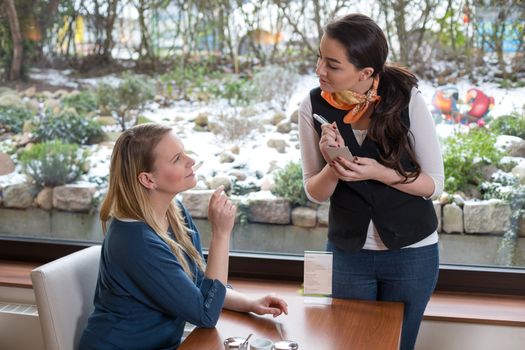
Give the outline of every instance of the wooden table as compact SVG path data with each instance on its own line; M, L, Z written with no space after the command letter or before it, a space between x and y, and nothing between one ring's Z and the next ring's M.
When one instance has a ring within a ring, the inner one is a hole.
M289 314L274 318L268 315L262 316L234 312L227 310L223 311L216 328L210 329L195 329L180 346L180 350L224 350L223 340L229 337L238 336L244 337L253 332L252 340L258 337L267 338L275 342L281 340L275 324L280 321L284 338L298 342L300 350L326 350L347 349L380 350L399 349L399 344L403 315L403 307L402 303L360 301L333 299L332 305L312 304L304 303L304 298L296 293L299 285L281 284L271 284L263 289L275 290L288 302ZM244 281L234 283L235 288L251 296L260 296L264 291L254 289L254 282Z

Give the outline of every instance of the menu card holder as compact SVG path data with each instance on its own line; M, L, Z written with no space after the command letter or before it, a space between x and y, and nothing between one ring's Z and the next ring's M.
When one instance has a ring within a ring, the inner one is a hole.
M333 259L332 252L322 251L304 251L304 303L313 304L331 304L332 300L331 296L332 292L332 271Z

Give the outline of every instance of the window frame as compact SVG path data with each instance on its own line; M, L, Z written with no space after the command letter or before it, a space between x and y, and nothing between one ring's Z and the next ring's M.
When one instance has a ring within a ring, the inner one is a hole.
M441 264L436 290L444 292L453 292L525 296L525 268L486 267L463 265ZM290 255L257 253L231 252L229 262L230 277L234 277L293 281L302 282L303 276L303 257ZM62 240L46 241L21 238L16 239L0 237L0 260L29 261L45 263L96 244L84 242L78 242Z

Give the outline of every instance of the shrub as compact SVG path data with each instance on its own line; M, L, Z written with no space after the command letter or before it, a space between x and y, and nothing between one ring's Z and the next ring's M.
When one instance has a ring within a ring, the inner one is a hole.
M280 108L284 109L284 108L289 101L298 80L298 76L295 70L290 69L279 66L271 65L265 67L254 75L253 82L253 94L254 98L260 101L268 101L273 100L277 102Z
M103 137L103 132L101 127L98 123L67 111L57 115L53 115L50 111L46 111L43 118L39 119L34 134L38 141L48 141L56 139L59 139L67 143L87 144L98 140Z
M29 176L33 178L36 183L42 186L56 186L66 184L74 181L80 176L83 163L85 159L85 155L79 152L79 146L75 144L62 143L59 139L34 145L28 150L21 151L20 159L25 173Z
M300 163L290 162L282 169L278 170L275 176L275 185L272 191L272 193L287 199L295 206L304 206L308 201L303 185L302 169Z
M154 91L153 84L141 77L130 75L126 75L117 88L104 83L100 84L97 90L97 100L101 107L111 112L116 116L123 132L127 127L135 125L136 119L132 119L131 111L137 112L137 116L141 112L147 102L154 98Z
M30 119L33 117L33 113L29 110L24 108L4 107L0 107L0 134L7 132L19 133L22 132L24 123L25 121Z
M97 96L92 91L86 90L77 94L68 96L62 99L62 103L65 108L74 108L78 114L85 115L93 112L98 109Z
M217 117L217 124L209 125L213 133L222 137L223 141L228 142L237 142L241 141L249 136L253 130L257 127L257 123L255 119L251 119L247 117L242 117L222 114Z
M506 173L502 171L498 171L492 175L492 181L487 181L482 183L480 187L482 194L482 199L488 199L495 198L503 200L510 202L513 196L518 192L524 192L524 187L520 185L518 177L510 173Z
M208 89L211 94L216 97L227 99L230 105L247 105L253 97L253 88L250 80L246 77L233 74L229 75L225 74L213 84L210 85Z
M509 115L504 115L494 119L489 125L490 129L496 134L517 136L525 139L525 116L521 115L517 113L513 113Z
M444 149L445 185L445 190L451 194L459 190L466 190L473 187L477 187L483 180L481 169L484 164L490 164L497 165L502 156L502 152L495 147L496 136L483 128L472 128L466 133L457 132L445 140Z

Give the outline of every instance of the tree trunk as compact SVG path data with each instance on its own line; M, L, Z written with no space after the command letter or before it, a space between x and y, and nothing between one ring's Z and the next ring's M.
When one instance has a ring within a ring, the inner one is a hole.
M22 36L21 37L20 27L15 6L13 0L4 0L4 6L5 6L9 22L12 39L13 47L13 53L11 65L8 78L10 80L18 80L21 75L23 55Z
M110 0L108 4L107 16L106 20L105 31L105 39L103 45L103 54L104 58L109 59L111 58L111 51L114 45L113 36L113 31L115 20L117 16L117 12L118 0Z

